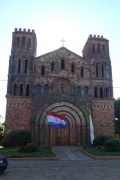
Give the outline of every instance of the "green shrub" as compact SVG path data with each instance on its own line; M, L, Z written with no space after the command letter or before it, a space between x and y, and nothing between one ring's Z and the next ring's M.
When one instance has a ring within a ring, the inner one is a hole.
M101 135L97 137L93 140L93 145L96 146L104 146L105 145L105 141L109 139L111 137L108 137L104 135Z
M105 143L105 151L115 152L116 151L120 151L120 140L117 138L112 138L108 139Z
M38 150L37 146L36 145L32 143L28 143L27 145L20 148L19 151L20 152L24 153L37 152Z
M3 147L7 147L12 146L16 147L17 146L22 146L26 145L26 144L31 142L31 133L29 131L23 130L21 131L14 131L8 134L7 135L3 143Z

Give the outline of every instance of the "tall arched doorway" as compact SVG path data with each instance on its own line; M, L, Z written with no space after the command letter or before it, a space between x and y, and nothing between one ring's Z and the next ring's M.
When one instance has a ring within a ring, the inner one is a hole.
M46 108L47 111L55 112L59 114L65 114L65 120L67 124L68 127L69 128L60 130L55 128L56 127L48 126L47 121L47 117L45 111L45 110L41 112L40 110L38 113L35 121L34 132L34 138L35 142L41 146L49 146L47 145L54 146L60 145L62 146L67 145L74 146L78 146L82 145L89 144L89 138L90 140L89 133L89 118L88 114L89 114L82 106L80 107L76 106L76 105L69 102L57 102L49 105Z

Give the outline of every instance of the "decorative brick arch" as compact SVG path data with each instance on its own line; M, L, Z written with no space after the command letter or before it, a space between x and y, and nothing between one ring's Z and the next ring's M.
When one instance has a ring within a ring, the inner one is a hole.
M66 145L77 146L83 145L87 143L89 143L89 123L88 112L84 113L82 109L71 103L67 102L57 102L52 104L51 104L46 107L46 110L49 111L57 112L59 114L65 114L66 116L66 121L69 125L68 129L69 135L68 140L68 144ZM44 109L41 113L41 110L40 110L37 115L34 124L35 122L34 130L33 135L34 133L34 138L33 138L35 142L36 143L40 146L49 146L57 145L56 142L56 128L48 126L47 123L47 119L46 114Z

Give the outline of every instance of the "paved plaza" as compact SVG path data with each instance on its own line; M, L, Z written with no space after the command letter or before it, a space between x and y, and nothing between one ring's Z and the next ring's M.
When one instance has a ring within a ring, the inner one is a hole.
M0 180L120 180L120 160L95 160L85 155L79 151L79 147L54 147L55 150L59 159L60 160L52 161L47 161L23 160L25 161L19 160L14 161L9 160L9 164L8 168L5 172L0 174Z

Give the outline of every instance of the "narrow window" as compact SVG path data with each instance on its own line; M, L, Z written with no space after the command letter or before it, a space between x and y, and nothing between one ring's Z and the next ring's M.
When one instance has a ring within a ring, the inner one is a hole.
M98 65L96 65L96 77L98 77Z
M31 38L29 38L28 41L28 49L31 49Z
M21 71L21 59L18 59L18 73L22 72Z
M46 85L44 87L44 93L48 94L49 92L49 87L50 86Z
M25 47L26 38L24 36L22 39L22 47Z
M28 60L26 58L25 63L25 74L27 74L28 68Z
M81 96L81 87L79 85L77 88L77 95L80 96Z
M97 98L97 87L95 87L94 90L94 97Z
M36 87L36 92L37 94L41 93L41 86L38 84Z
M20 84L20 96L24 95L23 94L23 84Z
M102 63L102 77L104 77L104 67Z
M17 89L17 84L14 84L13 89L13 95L16 95Z
M84 77L84 70L85 69L81 68L81 73L80 71L81 77Z
M62 59L61 62L61 69L64 69L64 59Z
M27 84L26 89L26 96L29 96L30 92L30 86L31 85Z
M100 89L100 98L103 98L103 90L101 86Z
M106 87L105 92L105 97L108 98L109 96L108 91L108 87Z
M95 45L93 43L93 54L95 54Z
M84 88L84 96L87 96L88 94L88 87L86 85Z
M52 62L51 65L51 71L54 72L54 62Z
M98 49L98 53L100 53L100 43L97 44Z
M65 92L65 84L63 82L61 85L61 91L62 93Z
M42 76L44 76L44 70L45 70L44 66L42 66L41 73Z
M105 54L105 45L103 45L103 54Z
M74 73L74 64L72 64L71 67L71 72Z
M19 48L20 40L18 36L17 39L17 48Z

